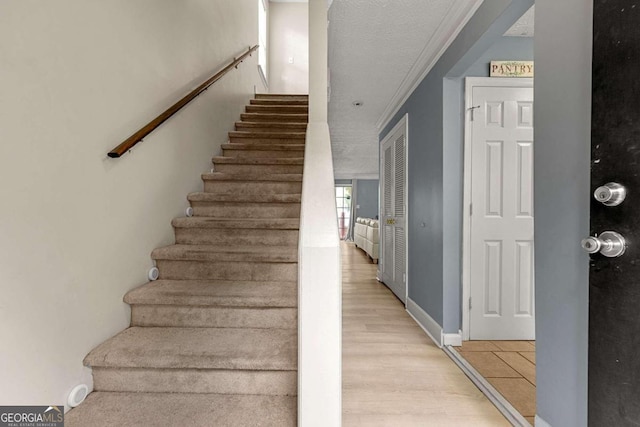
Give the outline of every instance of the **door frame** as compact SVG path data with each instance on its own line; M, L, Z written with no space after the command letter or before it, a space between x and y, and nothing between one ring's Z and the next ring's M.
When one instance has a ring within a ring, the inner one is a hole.
M351 188L351 200L350 198L351 205L349 208L349 221L347 224L347 234L345 235L345 239L339 239L346 241L348 240L353 231L352 223L354 222L353 213L354 215L355 190L354 178L353 180L352 178L351 183L334 183L334 190L340 187L344 188L348 187ZM338 215L336 216L338 223L338 231L340 231L339 223L340 219ZM337 203L337 195L335 198Z
M384 137L380 142L379 147L379 165L380 177L383 178L379 180L379 222L380 258L378 270L378 280L383 281L382 269L384 260L382 258L384 251L384 234L382 230L384 183L384 173L383 175L384 166L382 162L383 158L383 147L396 132L402 127L404 127L405 143L405 166L404 183L405 195L404 202L405 222L404 226L405 234L405 279L404 288L405 300L404 304L406 308L409 297L408 295L409 275L408 267L409 253L409 234L407 231L409 221L408 202L409 198L408 193L408 183L409 167L408 163L409 155L409 114L405 113L388 133Z
M498 88L511 87L533 87L534 78L507 78L485 77L465 77L464 126L464 141L463 154L464 158L463 181L463 216L462 239L462 297L461 301L462 323L462 341L468 341L470 336L470 311L469 304L471 293L471 282L470 278L471 260L471 151L472 122L470 110L472 114L473 87L494 87Z

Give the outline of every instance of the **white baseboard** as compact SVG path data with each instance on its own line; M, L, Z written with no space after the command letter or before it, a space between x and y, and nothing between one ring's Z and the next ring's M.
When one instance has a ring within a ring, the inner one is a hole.
M406 309L409 314L436 344L438 347L442 347L443 337L442 329L440 325L410 298L407 298L407 304Z
M443 333L443 345L446 346L453 346L457 347L462 346L462 331L459 330L458 333Z
M543 420L540 416L536 415L535 418L535 426L538 427L552 427L550 424Z

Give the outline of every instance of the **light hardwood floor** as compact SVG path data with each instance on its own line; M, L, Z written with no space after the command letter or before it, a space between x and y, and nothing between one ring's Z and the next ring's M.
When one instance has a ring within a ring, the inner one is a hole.
M363 252L350 243L342 242L343 286L343 426L381 426L397 427L424 426L482 426L493 427L510 425L500 413L472 383L445 353L434 344L406 312L401 302L382 284L376 281L376 267Z

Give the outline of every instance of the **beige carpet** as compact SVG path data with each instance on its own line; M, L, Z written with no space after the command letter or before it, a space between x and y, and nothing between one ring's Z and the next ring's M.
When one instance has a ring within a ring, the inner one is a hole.
M174 219L175 244L154 250L151 255L159 269L159 280L150 282L128 293L124 299L132 308L131 327L98 346L85 359L85 364L93 369L94 391L83 404L66 414L66 426L77 426L296 426L297 420L297 252L303 161L308 104L307 96L257 95L246 108L220 155L213 158L214 172L202 174L203 192L187 195L195 216Z

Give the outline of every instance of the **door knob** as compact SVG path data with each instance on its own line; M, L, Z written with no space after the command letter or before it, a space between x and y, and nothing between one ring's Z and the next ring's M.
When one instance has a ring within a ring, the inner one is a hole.
M600 252L603 255L607 257L618 257L624 254L626 247L626 241L622 235L613 231L606 231L595 237L589 237L582 240L581 245L584 250L589 253L592 254Z
M626 195L626 188L620 184L614 182L610 182L597 188L594 193L594 198L598 201L602 203L607 206L617 206L621 204L625 199Z

